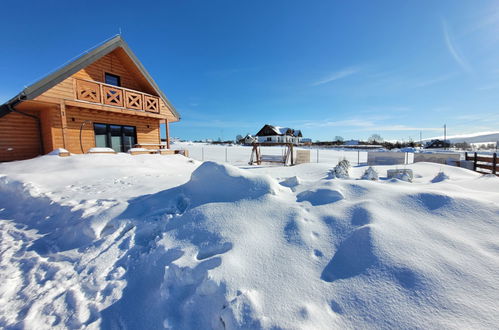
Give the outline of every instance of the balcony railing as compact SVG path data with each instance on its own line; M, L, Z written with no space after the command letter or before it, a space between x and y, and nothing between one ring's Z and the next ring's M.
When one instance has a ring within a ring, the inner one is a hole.
M76 91L76 99L83 101L125 108L143 111L158 113L160 108L159 97L137 91L115 86L93 81L79 79L75 79Z

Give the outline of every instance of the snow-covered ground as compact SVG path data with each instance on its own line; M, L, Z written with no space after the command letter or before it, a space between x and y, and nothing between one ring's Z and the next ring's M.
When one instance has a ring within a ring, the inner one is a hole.
M238 167L212 162L203 163L180 156L95 154L66 157L45 156L25 161L0 164L0 327L40 329L56 328L193 329L273 328L306 329L365 328L496 328L499 322L499 178L443 165L424 163L406 165L414 174L413 183L385 177L390 166L375 166L380 180L360 180L367 167L352 167L349 179L333 179L329 172L337 163L314 163L288 167Z

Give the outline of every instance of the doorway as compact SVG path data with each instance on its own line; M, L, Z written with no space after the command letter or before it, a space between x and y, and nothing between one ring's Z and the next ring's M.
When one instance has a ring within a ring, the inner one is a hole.
M96 147L105 147L110 148L117 152L126 152L130 149L137 143L136 134L136 127L130 126L110 124L94 123L95 143Z

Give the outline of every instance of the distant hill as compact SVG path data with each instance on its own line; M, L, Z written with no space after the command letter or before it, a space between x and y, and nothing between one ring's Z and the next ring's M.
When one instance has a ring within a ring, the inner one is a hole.
M478 133L465 134L459 135L455 135L447 136L447 140L450 140L451 143L456 143L465 142L470 143L491 142L495 142L499 141L499 132L480 132ZM428 141L435 139L443 139L443 136L437 136L439 137L434 137L426 139L423 139L423 142Z

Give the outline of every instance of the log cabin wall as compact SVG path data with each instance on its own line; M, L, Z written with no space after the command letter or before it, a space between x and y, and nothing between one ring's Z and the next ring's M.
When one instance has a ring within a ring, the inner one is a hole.
M7 161L27 159L35 157L40 154L39 129L37 121L34 119L18 113L12 112L1 118L0 123L0 161ZM33 111L23 111L38 116L39 114Z
M55 130L53 124L55 114L60 111L54 106L54 108L45 110L40 112L41 123L42 127L42 134L44 150L45 154L50 152L55 149L54 144L53 135Z
M122 49L117 49L112 52L104 56L48 90L42 94L42 97L50 97L55 99L74 100L76 96L74 78L100 82L104 82L104 74L106 72L120 76L121 87L135 90L157 96L158 94L149 84L131 60ZM160 114L166 117L170 123L178 121L167 104L160 98Z
M136 126L137 142L144 143L160 144L160 129L158 119L126 115L102 111L73 107L66 107L67 126L67 134L66 149L72 153L81 153L80 140L80 127L84 121L88 121L84 126L82 132L82 143L84 152L95 146L95 139L93 123L98 123L134 126ZM63 144L62 127L60 119L60 114L56 112L53 118L54 127L53 134L54 148L62 148Z
M74 74L73 77L81 79L91 80L100 82L104 82L104 75L106 72L112 74L120 76L121 87L127 88L152 94L150 88L146 88L139 82L139 78L130 72L130 70L125 67L114 51L99 59L85 68Z

